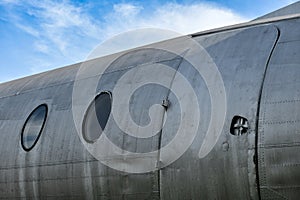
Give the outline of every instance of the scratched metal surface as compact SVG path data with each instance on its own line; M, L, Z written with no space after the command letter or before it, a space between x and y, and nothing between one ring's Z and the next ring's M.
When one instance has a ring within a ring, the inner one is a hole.
M0 168L1 172L0 183L0 199L41 199L45 198L50 199L121 199L159 199L159 193L158 171L141 174L128 174L108 168L92 157L85 149L80 141L76 132L71 112L73 83L79 64L70 67L42 74L8 83L2 84L0 90L2 91L0 103L1 107L0 121L1 133L1 145ZM110 90L121 75L133 67L140 68L143 63L163 63L175 69L174 74L180 61L176 55L152 50L146 52L142 50L121 57L108 68L100 82L95 93L105 90ZM20 145L20 135L22 127L26 119L33 109L42 103L46 103L49 107L49 117L46 122L46 126L38 143L30 152L26 153ZM146 141L138 141L121 135L116 127L107 127L111 130L109 137L124 149L140 152L157 149L159 144L158 135ZM147 107L153 101L164 99L168 92L167 88L154 88L143 90L137 93L133 101L138 108ZM140 113L141 109L134 109L132 113L135 119L140 118L142 122L146 117L144 113ZM104 64L111 59L106 57L106 61L102 59L90 62L90 65ZM100 74L96 75L92 79L97 79ZM128 60L128 56L134 57ZM129 158L126 162L130 162Z
M142 69L144 63L162 63L189 77L201 102L201 113L200 130L193 144L181 158L169 166L160 170L143 174L130 174L110 169L94 158L85 150L76 132L71 110L73 83L79 64L0 85L0 198L5 199L176 199L258 199L256 179L256 170L254 160L257 113L260 91L268 59L279 35L276 26L267 25L202 36L194 38L205 47L217 65L223 78L227 95L228 107L225 126L219 141L207 157L201 160L197 157L210 117L210 103L208 91L201 78L193 78L194 72L187 62L170 53L151 50L143 50L130 52L114 62L102 77L96 91L110 90L120 76L132 67ZM259 180L262 199L280 198L284 196L294 199L299 195L299 165L297 152L299 148L298 113L298 86L299 36L297 31L286 31L296 27L297 21L282 22L277 25L281 31L281 36L270 63L262 96L262 103L259 115L259 155ZM135 152L154 150L168 143L177 127L178 111L170 109L168 115L171 116L164 127L161 142L157 135L148 140L135 140L127 136L119 136L123 133L113 125L108 124L112 140L124 149ZM20 135L23 124L33 109L44 102L49 106L49 114L44 131L36 146L28 153L23 150L20 143ZM147 110L150 105L168 97L172 103L178 101L169 89L173 87L170 81L170 88L154 87L145 88L136 93L131 104L139 109L132 108L131 115L142 124L147 122L148 118L142 110ZM247 134L239 136L230 135L231 120L237 114L249 120L250 129ZM89 65L104 65L110 62L111 56L91 61ZM91 79L98 79L97 71Z
M299 113L300 105L300 84L299 80L300 74L300 19L275 24L282 31L277 45L271 58L266 77L262 95L259 122L259 138L258 142L259 168L259 174L262 199L299 199L300 193L300 161L299 157L300 143L300 117Z
M257 108L261 86L268 57L275 43L278 36L278 30L273 26L262 26L242 30L232 31L225 33L220 33L195 39L204 46L217 65L220 71L224 81L227 97L227 113L225 125L222 134L213 150L203 159L198 159L198 153L207 129L210 117L210 102L206 87L200 79L193 79L193 84L198 92L201 104L201 114L200 129L194 142L187 152L178 160L168 167L161 170L161 189L162 199L258 199L257 192L255 165L253 159L255 148L255 140ZM247 134L239 136L230 135L230 125L232 118L236 115L243 116L249 120L250 128ZM182 73L192 76L193 72L187 63L182 63L179 69ZM163 143L165 138L171 130L167 130L163 135ZM174 111L171 115L177 115ZM228 150L225 145L229 145Z

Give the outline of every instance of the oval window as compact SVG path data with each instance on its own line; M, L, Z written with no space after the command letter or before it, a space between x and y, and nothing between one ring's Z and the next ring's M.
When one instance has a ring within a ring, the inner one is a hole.
M89 106L86 113L83 125L83 137L87 142L91 143L96 141L101 135L106 126L107 123L111 112L112 99L111 94L110 92L103 92L96 96L96 97Z
M48 109L47 105L43 104L39 106L30 114L25 123L22 130L22 135L21 140L22 146L25 151L30 151L35 145L37 143L40 136L43 130L46 121Z

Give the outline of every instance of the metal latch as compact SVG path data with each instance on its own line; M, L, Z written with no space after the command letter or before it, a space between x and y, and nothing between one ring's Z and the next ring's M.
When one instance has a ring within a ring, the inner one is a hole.
M167 99L166 99L162 101L162 106L167 110L170 104L169 100Z

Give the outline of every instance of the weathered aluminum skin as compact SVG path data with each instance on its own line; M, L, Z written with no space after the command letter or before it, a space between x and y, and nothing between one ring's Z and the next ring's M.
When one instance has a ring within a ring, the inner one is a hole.
M139 174L120 172L103 165L87 151L77 135L72 114L72 99L73 85L79 64L6 83L0 85L0 199L163 199L296 199L300 194L299 146L300 142L299 125L299 85L300 43L299 18L265 25L260 25L199 36L194 39L205 48L217 65L224 82L227 98L227 112L225 125L222 134L213 150L205 158L199 159L198 155L211 115L209 94L206 86L201 77L194 77L194 71L180 56L167 52L150 49L140 49L119 54L119 59L114 62L102 77L97 88L98 92L110 90L122 74L132 68L142 69L145 63L161 63L188 77L200 100L201 116L200 129L193 143L180 159L168 166L148 173ZM140 120L141 124L146 123L149 106L162 100L168 98L174 107L166 110L168 118L161 134L146 140L134 139L125 135L113 125L108 124L109 136L114 143L127 150L141 152L156 150L171 140L178 125L178 116L182 114L176 109L176 97L170 92L174 83L170 80L170 87L147 87L133 97L131 114L133 119ZM29 152L25 152L20 144L21 130L28 115L39 105L45 103L49 106L49 113L44 130L36 146ZM230 134L231 119L237 115L248 118L250 128L246 134L237 136ZM96 68L111 62L112 55L87 62ZM88 78L97 80L99 76L95 71L95 75Z
M210 112L209 107L209 96L206 92L206 86L199 80L192 79L202 101L201 109L202 118L201 121L202 126L194 142L187 152L176 162L166 168L161 170L161 192L163 199L258 199L256 184L256 173L253 158L255 151L255 140L257 113L260 92L268 58L276 42L278 35L278 31L276 27L269 25L245 29L220 33L201 37L196 39L200 43L205 47L216 63L222 75L225 85L228 105L225 125L222 134L212 152L206 157L202 159L198 159L198 152L209 123ZM242 116L248 119L250 126L249 132L245 135L235 136L230 134L230 126L232 118L237 115ZM193 74L184 64L178 69L187 74ZM163 139L168 136L168 133L163 133ZM229 148L225 148L228 144Z
M300 19L279 23L275 25L280 29L281 35L275 48L269 63L262 94L259 117L258 142L259 170L259 179L261 190L261 195L262 199L299 199L300 195L300 159L299 155L300 145L300 117L299 113L300 105L300 84L299 80L300 76Z

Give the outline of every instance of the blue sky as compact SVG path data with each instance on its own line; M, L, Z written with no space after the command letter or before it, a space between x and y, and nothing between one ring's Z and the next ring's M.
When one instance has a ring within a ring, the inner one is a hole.
M29 75L75 63L84 60L97 45L113 36L126 31L141 28L159 28L172 30L184 34L191 33L199 31L247 21L294 2L294 0L209 0L201 1L189 0L183 1L159 0L145 1L107 0L98 1L88 0L67 0L61 1L39 0L0 0L0 42L1 46L0 51L0 83Z

